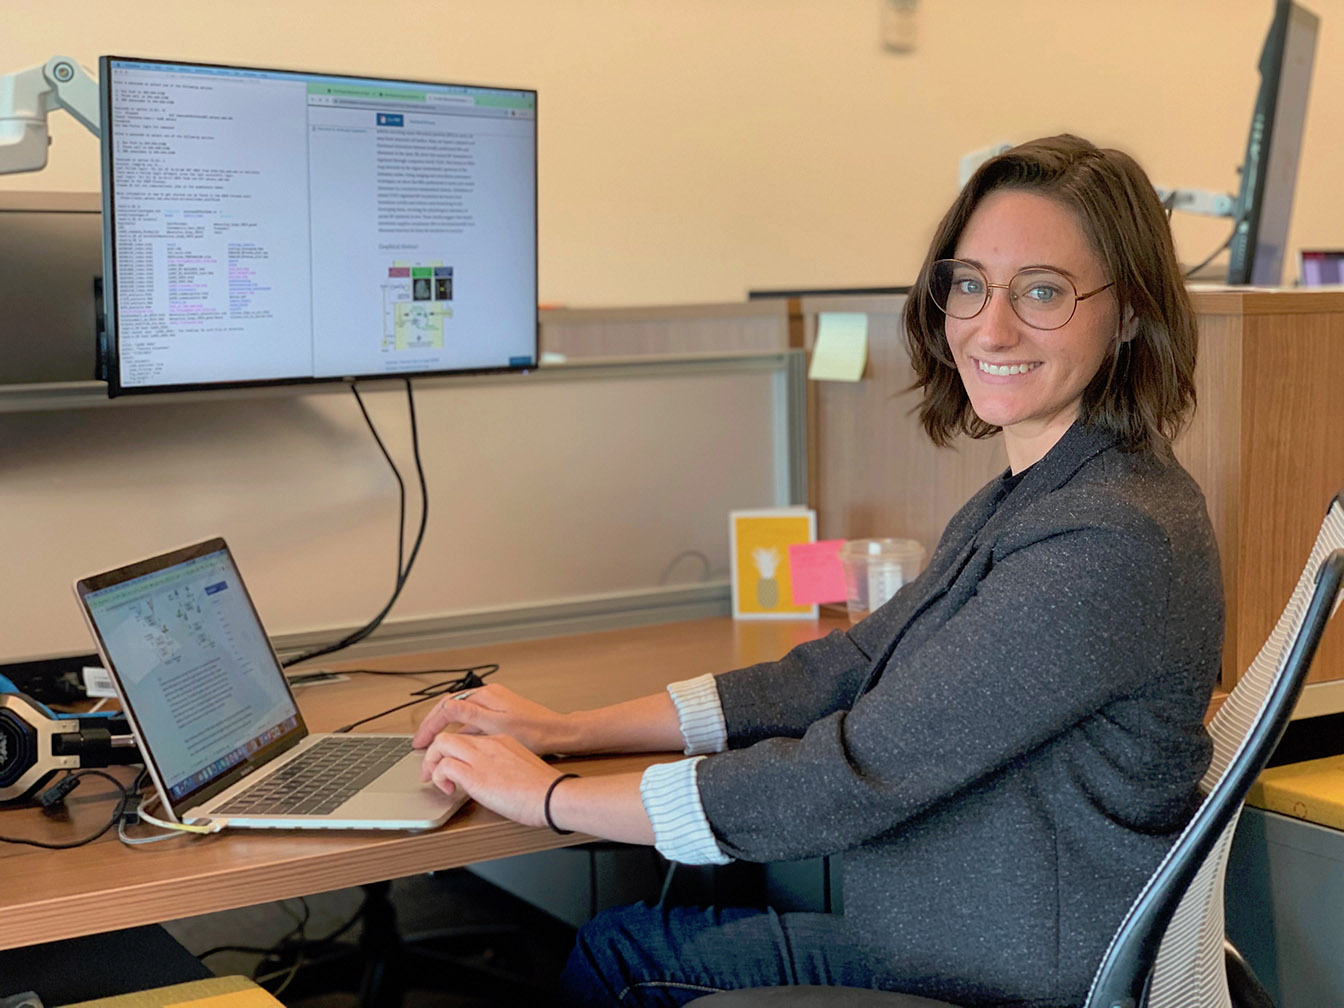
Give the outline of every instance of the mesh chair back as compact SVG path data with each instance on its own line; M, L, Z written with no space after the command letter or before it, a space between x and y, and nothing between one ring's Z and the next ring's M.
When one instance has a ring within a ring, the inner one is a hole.
M1339 603L1339 583L1344 564L1344 493L1332 502L1302 575L1269 638L1208 726L1215 746L1211 765L1200 786L1208 797L1135 902L1108 949L1092 985L1086 1008L1230 1008L1224 957L1224 883L1229 851L1244 795L1269 758L1290 717L1324 624Z

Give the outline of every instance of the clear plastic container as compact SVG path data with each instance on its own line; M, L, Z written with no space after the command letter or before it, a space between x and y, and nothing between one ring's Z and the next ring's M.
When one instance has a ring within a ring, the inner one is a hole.
M909 539L877 538L847 541L839 550L847 587L847 607L851 623L857 623L892 597L897 590L917 576L924 564L925 550L919 542Z

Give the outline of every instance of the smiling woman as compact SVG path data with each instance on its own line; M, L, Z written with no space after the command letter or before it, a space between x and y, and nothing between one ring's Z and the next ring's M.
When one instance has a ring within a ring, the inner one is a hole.
M1144 171L1128 156L1067 135L1027 143L985 163L966 185L940 224L904 312L917 383L926 391L919 415L934 442L945 445L958 433L984 438L1001 430L1015 472L1040 458L1075 419L1114 433L1126 449L1150 448L1172 440L1194 407L1195 323L1164 212Z
M975 271L1011 282L981 284L975 276L952 285L945 336L972 407L978 417L1002 430L1010 463L1017 473L1041 458L1079 416L1082 393L1122 338L1114 298L1108 296L1079 303L1071 277L1078 277L1091 294L1104 293L1112 286L1070 210L1053 200L1029 191L1006 189L993 192L980 203L957 244L957 260L974 264ZM981 298L981 307L967 317L963 300ZM992 296L1001 287L1007 296Z
M1156 195L1133 160L1070 136L1015 147L984 165L943 221L906 308L926 430L936 442L1003 431L1012 468L979 490L950 521L924 572L864 620L770 662L671 684L668 692L597 710L558 714L492 684L442 704L419 728L426 777L522 822L656 846L667 858L690 863L795 860L843 852L842 914L635 906L608 911L583 927L560 983L562 1005L672 1006L713 990L817 983L898 990L972 1006L1027 1004L1044 1008L1079 1004L1115 925L1191 814L1211 747L1202 723L1220 661L1224 612L1216 547L1200 490L1173 457L1167 439L1192 407L1195 324ZM682 748L690 759L655 764L641 776L563 777L534 754Z

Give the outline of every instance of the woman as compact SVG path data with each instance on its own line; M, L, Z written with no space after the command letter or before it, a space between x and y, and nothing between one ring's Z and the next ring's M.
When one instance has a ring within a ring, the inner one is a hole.
M1173 458L1168 444L1193 407L1196 328L1162 209L1143 171L1126 155L1065 135L1024 144L984 164L942 220L904 311L925 429L935 442L1002 433L1010 467L952 518L924 573L861 624L797 648L779 661L672 685L665 694L595 711L559 715L493 685L444 702L420 726L427 776L521 822L646 844L682 861L779 860L843 853L843 915L632 907L602 915L583 929L562 983L572 1004L679 1004L709 989L796 983L842 984L902 990L971 1005L1071 1005L1081 1002L1114 927L1191 813L1211 748L1201 723L1220 662L1223 611L1217 552L1200 490ZM533 753L685 748L691 759L652 768L641 777L561 778ZM438 734L450 722L462 722L465 734Z

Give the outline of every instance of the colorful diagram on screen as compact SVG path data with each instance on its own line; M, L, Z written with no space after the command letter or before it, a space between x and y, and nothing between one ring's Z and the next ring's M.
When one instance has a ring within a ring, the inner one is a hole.
M448 322L452 317L453 281L453 267L438 263L406 263L398 262L389 267L383 286L384 319L382 345L383 351L397 351L438 349L444 346Z

